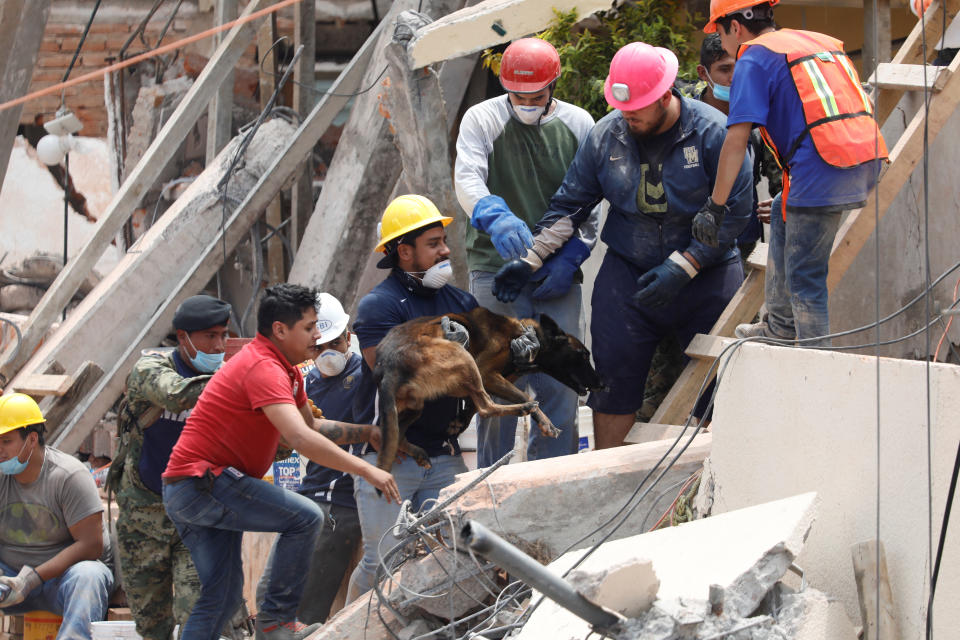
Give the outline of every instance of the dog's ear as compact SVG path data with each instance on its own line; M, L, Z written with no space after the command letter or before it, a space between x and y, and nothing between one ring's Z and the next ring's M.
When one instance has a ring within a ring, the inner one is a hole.
M563 335L563 331L551 317L545 313L542 313L538 321L546 337L553 337Z

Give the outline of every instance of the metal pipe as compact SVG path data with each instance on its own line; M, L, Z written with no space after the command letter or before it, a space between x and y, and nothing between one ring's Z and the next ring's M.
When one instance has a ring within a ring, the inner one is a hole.
M565 580L549 571L541 564L476 521L470 520L462 528L460 534L461 539L469 548L478 553L574 614L600 629L605 629L614 625L623 620L622 616L590 601L571 587Z

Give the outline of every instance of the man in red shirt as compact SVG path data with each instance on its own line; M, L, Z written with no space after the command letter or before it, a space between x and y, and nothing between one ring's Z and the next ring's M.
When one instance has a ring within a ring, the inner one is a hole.
M192 556L202 584L200 596L180 636L186 640L215 640L242 598L241 540L243 531L279 531L270 563L273 568L263 602L258 603L257 631L269 640L301 640L319 625L304 626L295 619L306 576L302 560L309 557L323 521L323 511L310 499L260 480L273 462L280 439L314 462L359 476L381 490L386 498L399 502L399 491L392 476L335 445L362 442L378 443L378 427L314 419L307 402L302 375L296 365L307 358L317 338L316 291L298 285L280 284L267 288L258 310L258 335L212 377L186 423L163 475L163 504Z

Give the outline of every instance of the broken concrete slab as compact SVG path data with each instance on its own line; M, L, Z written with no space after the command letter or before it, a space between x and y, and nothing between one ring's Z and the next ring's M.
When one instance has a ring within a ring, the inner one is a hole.
M649 559L631 558L612 564L596 572L574 569L567 577L567 581L580 593L593 602L628 617L635 617L640 615L650 607L656 598L660 583Z
M595 532L601 525L612 518L645 477L669 451L672 441L657 441L501 467L483 483L471 489L450 508L463 523L468 519L476 520L542 562L552 561L568 547L583 548L597 542L606 531ZM700 469L713 441L710 433L697 436L657 486L664 487L680 482ZM623 525L613 534L615 539L640 533L646 515L654 505L663 489L654 489L641 503ZM439 498L441 502L479 475L480 470L459 475L456 482L442 491Z
M576 568L582 573L602 573L611 566L636 559L649 559L660 581L656 604L665 611L684 609L685 602L698 601L701 613L686 623L695 628L708 613L707 601L713 585L719 585L723 590L721 607L723 615L734 618L745 618L755 611L767 593L786 571L800 551L813 523L817 504L816 493L807 493L796 496L603 544ZM590 631L589 624L552 602L545 600L533 614L519 635L518 640L584 638ZM582 558L583 551L569 552L548 566L551 571L562 575ZM634 585L636 591L645 592L649 585ZM670 616L675 622L678 616L673 612Z
M568 12L576 9L579 16L584 17L596 11L611 9L611 0L553 0L546 2L539 0L486 0L477 4L449 14L418 30L410 50L410 63L413 70L433 63L480 51L484 49L535 33L546 28L555 17L554 11Z
M927 530L917 522L941 523L960 431L960 366L929 364L929 432L926 398L928 364L924 362L747 344L734 355L719 385L713 427L716 435L710 461L711 479L704 475L701 490L713 482L713 514L814 489L823 501L818 523L797 563L805 569L808 582L841 600L850 619L861 625L858 595L849 550L857 541L878 538L884 543L894 601L894 616L899 624L902 640L924 639L929 574ZM950 637L960 625L960 608L953 605L960 596L960 573L947 571L940 574L935 600L934 636ZM952 527L945 542L944 557L960 557L960 534ZM742 399L756 396L757 380L763 380L763 410ZM932 488L928 486L928 435L930 439ZM932 489L933 515L928 514L928 492Z
M406 563L392 587L388 601L403 615L416 615L418 609L447 620L459 618L471 610L483 606L484 598L497 589L493 578L494 568L483 569L469 555L461 553L456 554L443 548L436 548L428 555L416 561ZM398 588L395 584L401 584L403 588Z
M815 589L807 589L803 592L784 595L778 619L778 626L784 629L791 640L856 640L858 635L844 609L842 602Z

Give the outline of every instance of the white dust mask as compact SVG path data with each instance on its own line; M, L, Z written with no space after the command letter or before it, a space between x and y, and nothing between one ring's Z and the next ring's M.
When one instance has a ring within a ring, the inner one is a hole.
M344 370L347 363L347 355L335 349L326 349L316 357L315 364L322 375L330 377L338 375Z
M513 105L514 112L519 120L525 124L530 125L536 124L540 119L545 110L545 106L529 106Z
M452 276L452 266L449 260L445 260L432 266L423 274L422 281L423 286L433 289L440 289L449 282Z

